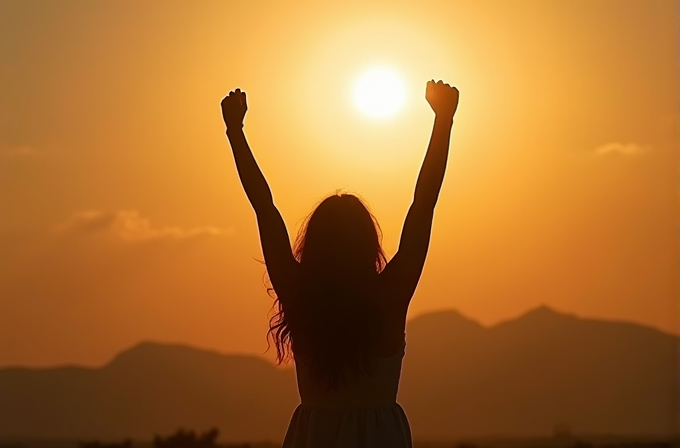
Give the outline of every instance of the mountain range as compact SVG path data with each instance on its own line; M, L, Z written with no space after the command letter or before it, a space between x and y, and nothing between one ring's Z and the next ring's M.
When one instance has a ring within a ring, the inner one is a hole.
M486 328L454 311L435 312L412 319L407 324L407 344L398 399L406 411L416 440L445 440L492 435L513 437L550 435L557 425L578 434L653 435L680 435L678 355L679 337L633 323L578 318L543 306L516 318ZM224 354L181 345L143 342L119 354L101 368L76 367L38 368L13 367L0 369L0 438L78 438L119 439L127 437L149 439L155 434L170 434L180 427L201 430L216 426L227 441L281 441L298 399L293 368L276 368L261 357Z

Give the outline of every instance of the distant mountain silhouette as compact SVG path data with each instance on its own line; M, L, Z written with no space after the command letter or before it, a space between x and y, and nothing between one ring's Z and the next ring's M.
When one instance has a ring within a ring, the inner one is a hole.
M486 329L471 322L452 311L422 316L407 326L408 354L404 361L402 385L399 398L407 412L415 431L424 437L445 439L454 434L476 435L499 434L518 436L546 434L558 423L567 423L575 433L606 434L678 434L680 418L678 412L678 338L638 324L582 319L542 306L514 319Z
M225 438L239 440L275 440L282 438L293 410L299 399L295 386L295 373L291 370L276 369L265 360L254 356L233 356L183 346L145 342L118 355L107 365L99 369L68 367L49 369L6 368L0 370L0 437L15 436L112 439L127 437L150 439L154 434L169 434L180 428L204 429L218 427Z
M399 398L411 422L415 440L443 440L482 435L532 436L550 434L556 424L566 424L577 434L666 435L678 433L678 337L636 324L585 319L540 307L514 319L486 328L454 311L434 312L408 321L406 353ZM259 357L228 355L182 346L144 342L120 354L101 369L66 367L48 369L0 368L0 437L150 438L154 434L168 434L180 427L202 429L217 426L227 440L281 440L298 399L293 369L276 369Z

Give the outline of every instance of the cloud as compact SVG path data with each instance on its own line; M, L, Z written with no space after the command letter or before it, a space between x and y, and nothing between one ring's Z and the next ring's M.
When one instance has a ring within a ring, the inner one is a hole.
M19 145L17 146L8 146L0 148L0 156L8 158L32 158L40 156L44 153L34 147L27 145Z
M213 226L202 226L190 228L172 227L153 227L149 219L142 216L135 210L122 210L111 212L96 210L89 210L74 214L69 220L56 227L56 231L77 234L110 233L120 239L132 241L143 241L167 239L180 240L205 236L226 236L234 234L234 229L230 227L226 228L221 228Z
M135 210L95 209L81 211L45 227L36 226L13 233L0 228L0 364L51 364L67 362L102 363L111 353L140 339L180 340L199 345L218 345L223 341L237 340L236 349L262 352L264 339L262 330L271 302L261 280L264 267L252 259L250 252L238 254L242 247L229 226L166 226ZM238 299L255 296L261 300L245 301ZM247 287L241 278L251 278Z
M626 144L617 142L611 142L596 148L595 153L601 155L618 154L626 156L630 156L637 155L648 152L650 148L636 143L630 143Z

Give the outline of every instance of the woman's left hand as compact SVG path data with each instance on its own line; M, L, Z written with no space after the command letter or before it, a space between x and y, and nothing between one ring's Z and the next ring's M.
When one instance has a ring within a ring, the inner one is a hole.
M244 117L247 111L246 93L238 88L232 91L222 100L221 105L223 118L227 128L242 128Z

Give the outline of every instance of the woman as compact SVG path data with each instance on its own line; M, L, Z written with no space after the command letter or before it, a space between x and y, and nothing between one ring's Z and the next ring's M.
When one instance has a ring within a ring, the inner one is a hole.
M274 204L271 191L252 154L243 132L243 120L247 109L246 94L237 89L221 100L222 111L239 176L247 196L256 214L262 249L278 312L271 318L268 336L273 335L279 363L294 358L301 403L294 412L283 444L283 448L370 447L412 447L410 427L405 413L396 400L402 360L405 350L405 329L408 306L417 286L427 254L434 211L445 173L452 124L458 103L458 90L442 82L427 82L425 97L436 115L428 148L417 182L413 200L405 219L398 251L388 264L381 247L379 226L362 201L351 194L334 194L323 200L305 221L292 248L282 216Z

